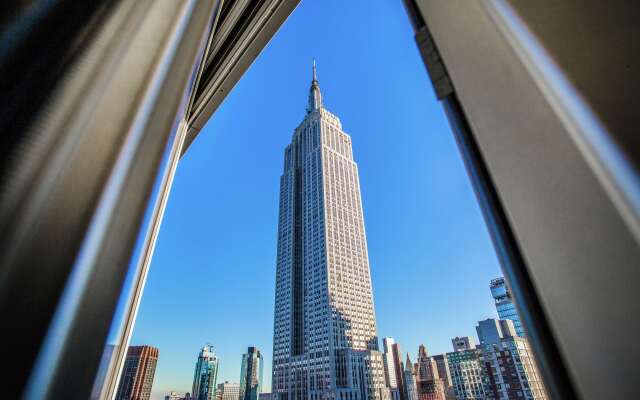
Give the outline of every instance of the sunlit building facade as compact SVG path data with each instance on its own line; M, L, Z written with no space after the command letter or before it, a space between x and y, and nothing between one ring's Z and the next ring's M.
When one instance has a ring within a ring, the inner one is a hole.
M147 400L150 398L159 352L157 348L150 346L130 346L127 350L126 356L119 383L117 393L115 397L116 400Z
M402 400L404 396L403 393L403 383L401 354L399 344L398 345L392 337L385 337L383 340L383 361L386 386L389 388L391 400Z
M192 395L194 400L214 400L215 396L217 375L219 367L219 360L214 351L213 346L209 345L205 345L199 353L195 369L192 390Z
M476 400L485 399L485 381L486 375L480 360L480 350L475 349L457 349L456 351L445 354L448 364L454 393L457 400Z
M479 322L476 328L480 341L481 356L480 361L486 373L487 379L485 383L485 399L499 399L548 400L547 395L531 349L527 339L516 335L512 320L502 320L489 319Z
M280 182L280 193L275 304L272 394L278 400L375 400L388 399L389 391L385 384L382 354L378 350L378 343L368 256L357 166L353 159L351 138L342 129L340 119L324 108L314 66L306 116L294 132L291 143L284 151L284 170Z
M417 394L419 400L445 400L445 385L444 380L440 378L439 373L435 359L429 356L426 347L420 344L419 348L418 357L415 366Z

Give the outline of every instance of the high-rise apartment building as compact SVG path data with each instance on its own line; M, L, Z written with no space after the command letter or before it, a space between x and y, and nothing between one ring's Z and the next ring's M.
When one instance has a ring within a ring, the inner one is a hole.
M357 165L353 159L351 138L342 129L340 119L324 108L314 65L306 115L293 134L291 143L284 151L284 171L280 180L280 192L275 307L272 393L279 400L376 400L389 398L389 391L385 384L382 355L379 351L367 247Z
M488 319L480 322L476 328L480 340L481 362L486 371L487 379L485 383L485 398L490 399L507 399L544 400L548 398L527 339L516 335L512 320L502 320Z
M452 343L454 351L459 351L473 349L475 348L475 341L472 337L466 336L462 337L456 337L452 339Z
M239 400L257 400L262 387L263 367L263 358L259 350L255 347L249 347L246 354L245 352L242 357L239 392Z
M416 376L413 364L410 359L409 354L407 354L405 363L403 371L404 395L404 399L409 400L418 400Z
M209 345L205 345L200 351L197 360L194 375L192 390L192 395L195 400L215 400L215 394L217 375L219 367L219 360L214 351L213 346Z
M391 400L404 400L403 370L400 347L393 338L387 337L383 339L383 356L385 376L385 381L387 386L390 390Z
M509 319L513 321L514 327L518 336L522 337L526 337L524 329L521 323L520 317L517 311L510 292L503 277L502 277L491 280L490 287L491 292L499 318L503 320Z
M216 388L215 396L216 400L239 400L240 396L240 384L226 381L225 382L218 384Z
M475 349L460 349L446 354L446 358L448 363L454 393L457 400L478 400L485 399L485 371L480 360L480 350Z
M159 354L159 350L151 346L130 346L128 349L118 387L118 389L115 400L148 400L150 397L154 376Z
M433 358L428 355L425 345L420 345L416 365L416 383L418 399L421 400L445 400L445 389L444 380L440 378L436 362Z

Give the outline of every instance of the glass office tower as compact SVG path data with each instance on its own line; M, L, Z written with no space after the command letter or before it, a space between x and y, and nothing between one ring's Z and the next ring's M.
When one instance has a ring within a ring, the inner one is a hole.
M500 319L507 319L512 320L516 331L517 335L521 337L526 337L526 335L519 316L512 299L511 294L503 277L494 279L490 281L490 287L491 293L494 300L497 312Z
M347 400L388 399L389 391L385 384L382 355L379 351L364 223L357 166L353 159L351 138L342 129L340 119L324 108L314 65L306 116L293 133L291 144L285 148L284 169L280 182L280 193L274 326L273 394L277 400L315 400L326 399Z
M239 400L258 400L262 387L263 367L263 358L259 350L255 347L249 347L247 353L243 354L242 359L239 392Z
M195 400L214 400L219 361L211 345L205 345L200 352L196 364L192 389L192 395Z

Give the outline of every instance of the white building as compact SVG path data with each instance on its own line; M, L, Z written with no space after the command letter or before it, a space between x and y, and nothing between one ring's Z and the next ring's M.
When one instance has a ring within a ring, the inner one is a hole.
M364 223L357 166L353 159L351 138L342 129L339 119L324 108L314 66L306 116L293 133L292 142L285 149L284 171L281 177L277 259L272 393L276 400L371 400L388 399L389 391L385 384L382 355L379 351Z
M462 336L464 337L456 337L452 339L452 344L455 352L456 351L461 351L474 349L476 347L475 342L475 341L472 337L466 336Z
M240 396L240 384L226 381L225 382L218 384L216 390L215 394L216 396L216 400L238 400Z

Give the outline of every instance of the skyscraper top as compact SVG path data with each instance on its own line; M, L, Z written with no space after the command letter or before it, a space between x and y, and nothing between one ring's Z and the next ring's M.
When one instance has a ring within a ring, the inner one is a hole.
M413 373L414 369L413 368L413 364L410 358L409 353L407 353L406 358L405 367L405 371Z
M315 59L314 58L312 69L312 80L310 89L309 96L307 111L308 114L318 109L322 108L322 96L317 78L317 74L316 65Z
M317 77L316 64L315 57L313 60L313 65L312 69L313 73L313 77L312 82L317 82Z

